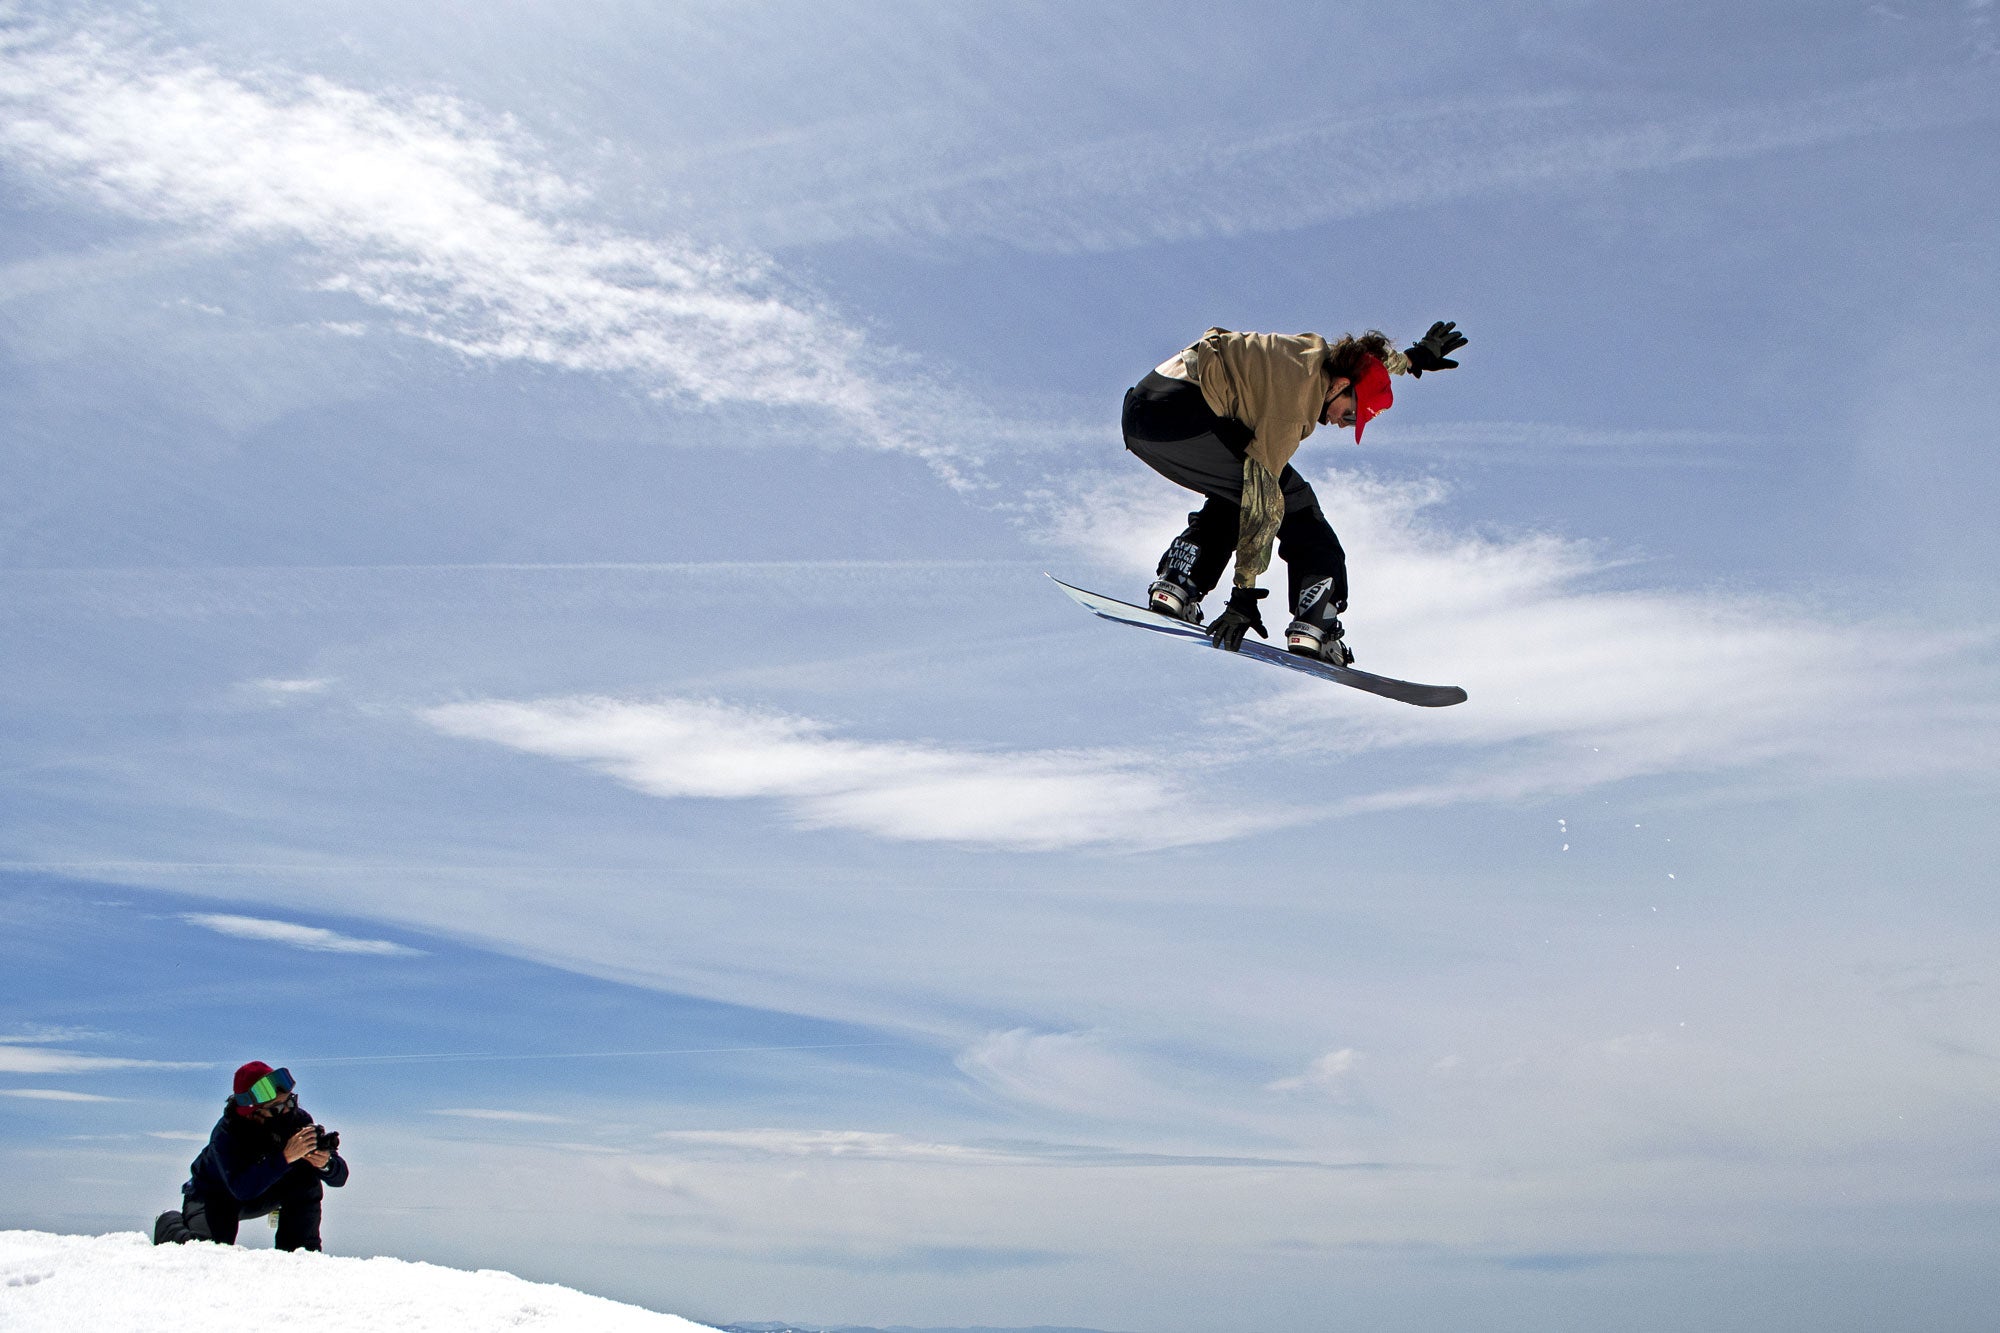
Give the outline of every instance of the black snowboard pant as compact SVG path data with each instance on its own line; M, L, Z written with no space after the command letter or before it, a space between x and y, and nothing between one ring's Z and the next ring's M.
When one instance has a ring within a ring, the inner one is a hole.
M324 1189L319 1179L303 1178L295 1180L288 1176L280 1185L249 1201L239 1201L225 1191L210 1193L189 1190L184 1193L182 1212L165 1214L156 1222L155 1243L184 1243L190 1240L205 1240L234 1245L242 1218L279 1214L274 1246L280 1251L321 1250L321 1224Z
M1157 570L1204 596L1215 587L1233 554L1239 534L1243 460L1254 433L1242 422L1213 413L1197 385L1150 372L1125 397L1121 424L1127 448L1168 480L1208 497L1162 558ZM1302 592L1322 580L1331 579L1333 600L1344 606L1349 592L1344 552L1310 485L1288 464L1279 477L1286 510L1277 534L1277 555L1287 565L1290 609L1296 614Z

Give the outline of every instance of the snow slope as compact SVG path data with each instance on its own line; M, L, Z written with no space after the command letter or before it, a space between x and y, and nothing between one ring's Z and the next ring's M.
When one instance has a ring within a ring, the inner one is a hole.
M0 1327L12 1333L89 1329L129 1331L281 1326L291 1330L420 1333L477 1333L484 1330L576 1329L602 1333L711 1333L705 1325L493 1270L471 1272L381 1257L363 1259L194 1243L156 1248L138 1232L78 1237L29 1231L0 1231Z

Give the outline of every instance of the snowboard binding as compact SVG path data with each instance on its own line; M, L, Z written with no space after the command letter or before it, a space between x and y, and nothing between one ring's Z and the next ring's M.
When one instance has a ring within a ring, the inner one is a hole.
M1339 612L1345 610L1345 602L1332 599L1332 580L1328 578L1312 584L1301 595L1298 613L1285 630L1285 645L1288 652L1318 659L1336 667L1350 667L1355 656L1344 640L1344 629L1339 619Z
M1191 589L1170 579L1162 578L1152 583L1148 590L1148 610L1197 626L1202 625L1204 620L1200 596Z

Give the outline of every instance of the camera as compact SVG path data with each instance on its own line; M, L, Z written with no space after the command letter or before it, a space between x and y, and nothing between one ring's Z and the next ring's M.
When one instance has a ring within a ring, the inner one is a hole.
M338 1132L329 1130L316 1123L313 1128L317 1136L317 1150L331 1153L337 1151L340 1137Z

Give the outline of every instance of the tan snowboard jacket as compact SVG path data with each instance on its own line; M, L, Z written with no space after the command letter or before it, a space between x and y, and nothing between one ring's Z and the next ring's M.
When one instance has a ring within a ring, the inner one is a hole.
M1275 536L1284 516L1284 501L1278 478L1306 437L1313 433L1325 404L1330 346L1319 334L1240 333L1212 327L1198 341L1157 369L1163 374L1197 383L1213 413L1240 421L1254 432L1244 460L1241 516L1233 582L1236 587L1253 587L1269 565Z
M1283 471L1303 441L1315 428L1324 405L1328 381L1326 362L1331 348L1323 337L1311 333L1292 335L1235 332L1213 327L1183 353L1189 379L1198 384L1212 412L1241 422L1255 433L1247 452L1275 477Z

